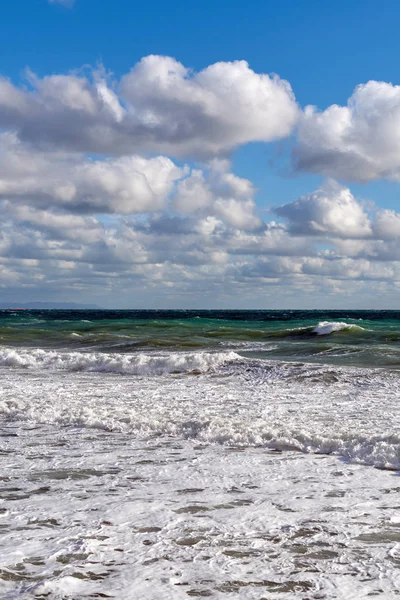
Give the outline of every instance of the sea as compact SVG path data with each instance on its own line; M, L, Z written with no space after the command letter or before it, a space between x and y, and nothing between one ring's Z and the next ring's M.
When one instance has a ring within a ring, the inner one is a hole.
M120 600L247 599L252 600L400 598L400 311L344 311L62 310L0 310L0 598L4 599L70 600L110 598Z

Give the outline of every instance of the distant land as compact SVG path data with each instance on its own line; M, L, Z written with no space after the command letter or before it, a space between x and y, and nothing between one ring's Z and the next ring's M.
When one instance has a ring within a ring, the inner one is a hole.
M33 302L23 303L7 302L9 303L0 302L0 309L4 310L5 309L33 309L44 310L48 309L73 310L86 310L84 309L102 310L102 307L95 304L80 304L69 302Z

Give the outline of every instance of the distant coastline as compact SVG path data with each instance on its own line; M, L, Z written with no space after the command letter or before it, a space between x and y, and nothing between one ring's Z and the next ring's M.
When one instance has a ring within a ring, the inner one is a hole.
M102 310L102 307L95 304L80 304L69 302L46 302L10 303L6 303L2 302L4 303L0 303L0 310L27 310L31 309L44 310L50 309L69 310Z

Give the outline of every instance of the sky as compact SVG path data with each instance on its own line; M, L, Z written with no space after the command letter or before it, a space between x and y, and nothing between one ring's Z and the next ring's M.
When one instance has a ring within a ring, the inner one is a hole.
M400 80L398 71L400 6L395 0L299 1L293 0L172 2L134 3L130 0L21 0L0 6L0 297L2 302L43 301L93 303L109 308L398 308L400 287Z

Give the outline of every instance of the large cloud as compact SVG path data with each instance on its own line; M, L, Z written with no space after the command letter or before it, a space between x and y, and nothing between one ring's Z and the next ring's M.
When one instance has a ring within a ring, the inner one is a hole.
M325 285L322 280L327 277L335 290L335 282L363 280L385 281L393 285L400 280L399 246L393 238L377 239L374 231L379 219L372 220L365 238L349 239L332 227L329 231L307 230L301 234L282 224L271 222L250 231L240 228L216 215L212 203L208 208L210 215L203 207L195 212L176 214L168 209L151 214L126 217L115 215L110 219L73 214L58 206L45 209L4 200L0 206L2 225L0 240L0 277L16 286L38 286L48 290L52 287L69 285L71 289L108 289L115 292L135 286L143 290L170 288L181 294L201 294L201 288L220 293L221 282L232 292L248 282L249 290L260 289L262 285L281 285L281 295L298 289L316 292ZM319 248L320 241L324 241L324 250ZM385 223L385 214L378 213Z
M202 169L191 169L187 166L179 167L169 158L162 156L146 158L137 155L96 160L80 155L68 153L52 153L37 151L22 143L12 134L0 134L0 199L22 205L27 204L44 209L54 208L75 213L98 214L117 214L152 213L164 210L168 207L178 213L190 214L197 213L203 216L215 216L235 228L249 230L262 226L260 219L255 214L254 189L250 181L232 174L229 161L213 161Z
M294 152L295 167L300 170L309 171L340 179L365 182L380 178L400 180L400 87L384 82L370 81L357 87L346 106L333 105L321 112L312 106L306 107L300 122L298 136L299 145Z
M174 307L178 296L202 303L207 296L213 306L217 296L228 305L263 305L266 287L279 299L286 293L295 305L302 294L327 296L368 290L361 282L374 280L374 290L394 292L400 284L400 213L379 209L354 197L350 190L331 180L313 192L275 209L279 221L264 222L254 200L257 191L250 180L234 174L226 154L235 147L254 141L269 141L289 135L300 113L288 84L276 78L254 73L245 62L217 63L196 74L169 57L147 56L116 84L103 73L56 75L39 79L28 73L28 86L19 88L3 78L0 82L0 288L10 294L27 289L29 294L77 295L109 294L125 307L134 295L143 306L157 291L162 305L169 292ZM360 87L348 107L332 107L322 114L308 108L300 124L300 145L297 151L298 166L321 172L333 172L362 180L380 176L396 178L396 149L397 89L385 83ZM173 157L198 157L201 162L183 164ZM366 88L372 103L367 111ZM312 157L309 168L303 161ZM324 168L318 166L318 152ZM343 154L342 145L351 149ZM393 90L391 105L387 100Z
M205 288L210 296L240 289L243 298L248 298L246 284L252 289L281 284L288 294L299 287L316 292L326 278L333 282L367 279L396 282L399 278L399 251L400 215L388 210L368 211L347 189L329 181L325 187L275 210L288 223L262 222L256 215L254 199L255 190L251 182L232 173L229 162L217 159L202 168L179 167L166 157L144 159L135 155L97 161L78 154L41 152L23 144L11 134L2 134L2 158L0 162L0 216L3 222L0 237L0 286L48 290L55 289L84 290L132 290L132 286L143 290L172 289L189 297Z
M299 110L289 84L278 77L255 73L245 61L225 62L216 63L195 74L173 58L162 56L149 56L144 58L114 86L107 82L102 69L87 76L75 74L47 76L41 79L28 72L30 89L18 88L6 79L0 79L0 127L14 130L20 139L42 147L94 153L127 154L146 152L164 153L171 156L208 157L224 154L236 147L254 141L269 141L289 136L299 116Z
M149 56L142 59L121 82L122 96L138 111L141 121L146 127L146 135L168 145L173 150L175 146L185 153L195 153L199 155L219 154L234 147L253 141L269 141L289 136L298 117L298 109L289 83L274 76L254 73L245 61L221 62L214 64L195 74L174 59L161 56Z
M400 213L386 209L378 209L370 203L368 207L354 197L349 188L344 187L331 180L325 183L321 188L312 193L303 196L291 203L275 208L275 213L288 221L287 232L299 238L303 236L316 238L320 242L329 242L341 256L364 258L371 260L396 261L400 260Z
M28 202L41 207L61 206L75 212L100 213L117 213L121 214L162 210L176 180L185 175L185 170L178 167L168 158L161 156L147 159L136 155L103 160L93 160L79 155L39 152L23 145L10 134L2 134L0 138L0 199L12 199L19 202Z
M39 152L21 143L11 134L0 134L0 199L12 200L20 203L30 203L43 208L54 207L62 207L73 212L126 214L161 210L173 188L174 182L183 177L187 170L178 167L167 157L160 156L147 159L136 155L102 160L94 160L81 155Z

